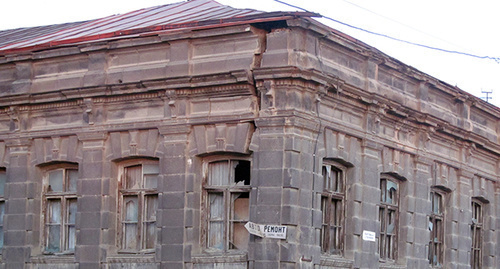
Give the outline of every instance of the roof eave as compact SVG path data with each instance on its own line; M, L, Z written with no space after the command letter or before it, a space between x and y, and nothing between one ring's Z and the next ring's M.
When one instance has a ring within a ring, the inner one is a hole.
M256 15L252 15L239 17L235 17L224 19L219 19L200 21L195 21L186 23L176 24L157 25L132 29L116 31L107 33L63 40L44 43L31 46L0 50L0 57L9 55L20 54L54 48L67 45L76 44L127 37L126 38L144 35L148 35L148 36L171 31L180 30L198 30L212 28L225 27L234 25L247 24L284 20L301 17L320 17L319 14L308 12L270 12Z

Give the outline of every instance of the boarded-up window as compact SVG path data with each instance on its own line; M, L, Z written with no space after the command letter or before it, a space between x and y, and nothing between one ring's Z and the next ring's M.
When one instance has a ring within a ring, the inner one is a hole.
M471 269L477 269L482 268L482 253L483 221L483 204L479 201L474 199L471 204L472 213L471 234L472 243L471 252Z
M437 190L432 190L430 194L431 204L431 208L432 210L429 219L428 227L430 234L429 251L428 255L429 263L434 266L442 266L443 262L444 240L444 214L443 201L444 193Z
M7 177L6 175L6 171L4 168L0 168L0 251L3 247L4 237L4 226L3 221L5 213L5 200L4 191Z
M344 205L345 191L344 187L345 183L345 175L344 170L337 166L328 164L323 166L322 170L323 180L323 189L321 198L322 222L320 243L321 241L322 252L330 254L341 255L343 250L344 210Z
M157 161L138 161L131 165L124 165L122 171L122 179L120 192L121 208L121 250L135 252L139 251L154 251L156 240L156 216L158 200L158 194L157 190L159 171L159 167Z
M379 219L380 225L379 248L379 255L382 260L395 260L397 255L397 238L399 214L399 184L398 180L390 177L382 177L380 181L380 188L381 194L379 206Z
M208 163L208 174L205 186L207 204L206 208L207 216L207 232L206 244L209 249L220 251L226 251L232 249L237 249L246 250L248 245L249 235L243 225L249 220L249 202L250 180L250 162L242 160L222 160Z
M78 171L75 166L71 165L70 167L60 167L46 171L45 182L45 190L44 194L45 200L44 216L45 224L45 245L44 249L46 253L50 253L73 252L76 244L76 218L77 208L76 185L78 177Z

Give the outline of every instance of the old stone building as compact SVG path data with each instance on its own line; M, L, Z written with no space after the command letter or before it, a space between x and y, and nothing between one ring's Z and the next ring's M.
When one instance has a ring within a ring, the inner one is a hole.
M300 12L264 12L234 9L210 0L193 0L85 22L0 31L0 235L2 268L192 268L196 269L217 268L500 268L500 204L500 109L402 63L368 45L315 21L315 14ZM272 231L286 233L284 239L249 234L244 224L270 225Z

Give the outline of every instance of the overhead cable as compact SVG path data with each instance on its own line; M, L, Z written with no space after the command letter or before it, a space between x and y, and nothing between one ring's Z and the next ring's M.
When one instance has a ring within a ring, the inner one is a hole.
M354 29L368 33L374 35L382 37L396 41L408 44L425 48L438 51L449 53L462 55L476 58L481 59L488 59L496 61L498 63L500 63L500 57L484 56L477 55L453 50L449 50L430 46L405 40L393 37L388 35L375 32L359 27L348 24L324 15L320 14L323 18ZM276 2L307 12L311 12L301 7L293 5L283 1L279 0L273 0Z
M425 32L414 27L398 21L388 17L375 12L362 6L356 4L347 0L341 0L344 2L358 8L370 13L371 13L386 20L393 22L417 32L430 37L444 42L457 47L460 47L459 45L455 44L441 38ZM466 49L462 47L460 48L462 49Z

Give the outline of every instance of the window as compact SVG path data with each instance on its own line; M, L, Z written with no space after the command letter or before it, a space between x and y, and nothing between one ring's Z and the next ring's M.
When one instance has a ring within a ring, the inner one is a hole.
M430 236L429 249L428 255L429 263L434 266L441 266L443 263L443 246L444 224L443 193L434 190L430 192L431 206L432 211L429 217L429 224L428 228L430 232Z
M474 199L471 204L472 204L472 215L471 234L472 240L471 255L471 269L482 268L482 247L483 215L483 208L482 203Z
M122 166L121 173L120 203L121 207L121 249L128 252L149 251L154 251L156 240L156 215L158 204L158 192L157 190L159 171L158 161L136 161Z
M379 255L382 260L395 260L397 255L397 236L398 226L399 204L399 185L397 180L389 177L383 177L380 181L380 186L381 194L379 208L380 235L379 238Z
M344 171L338 167L333 165L324 165L322 169L323 181L323 191L321 195L322 224L320 238L322 252L330 254L341 255L343 248L343 231L344 219L345 175Z
M226 251L234 249L247 250L249 235L243 225L249 220L249 202L250 180L250 162L243 160L220 160L208 163L207 176L205 184L206 199L207 225L206 245L208 250L222 251Z
M75 225L76 221L77 205L76 189L78 176L78 171L75 164L68 166L60 166L45 172L44 205L45 210L44 219L45 232L44 249L46 253L52 253L73 252L75 248L76 238L76 230Z
M3 247L4 237L4 229L3 220L5 213L5 199L4 192L6 181L6 171L4 168L0 168L0 251Z

